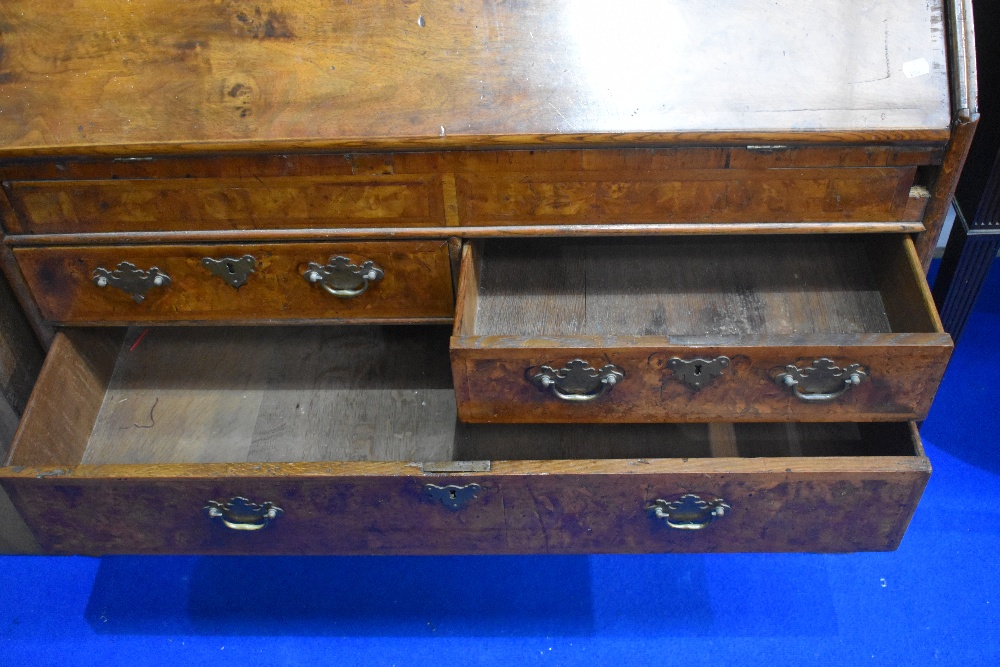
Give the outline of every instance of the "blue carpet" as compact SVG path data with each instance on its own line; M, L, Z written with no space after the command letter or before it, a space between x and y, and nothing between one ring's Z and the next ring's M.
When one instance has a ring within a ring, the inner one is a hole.
M1000 508L1000 417L994 404L1000 367L1000 271L994 268L953 360L922 434L935 471L900 550L887 554L532 557L231 558L163 557L62 558L0 557L0 665L442 665L446 664L643 665L984 665L1000 663Z

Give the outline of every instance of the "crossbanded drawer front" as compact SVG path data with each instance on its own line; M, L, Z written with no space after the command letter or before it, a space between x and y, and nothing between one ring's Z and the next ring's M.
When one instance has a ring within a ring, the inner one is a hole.
M775 421L894 421L925 417L951 354L952 340L942 329L911 240L903 235L831 236L519 241L490 240L465 246L451 348L460 419L472 422L594 422Z
M56 335L0 479L46 551L55 553L360 554L795 551L887 550L897 547L931 471L912 424L814 424L470 425L457 421L449 374L446 327L354 327L65 329Z
M55 181L10 181L3 185L22 227L19 233L35 234L202 230L249 230L348 227L361 228L393 226L420 227L445 225L440 178L432 174L420 175L224 178L186 178Z
M172 553L227 554L532 554L779 551L806 552L884 551L897 548L928 477L930 465L920 456L892 456L857 463L846 458L816 459L793 458L676 460L672 459L494 462L492 474L419 476L419 463L349 465L338 463L315 464L126 466L0 469L1 480L29 524L38 527L43 550L59 554ZM260 516L271 506L282 510L274 519L228 515L230 526L207 510L245 498ZM475 490L470 500L455 510L430 497L429 487ZM239 529L239 524L265 523L260 529Z
M939 146L759 146L578 150L490 150L367 154L269 155L178 158L150 157L133 161L100 160L14 163L0 166L3 190L12 207L4 221L7 234L129 233L391 228L653 224L756 224L833 223L907 226L918 232L928 199L927 178L920 170L943 160Z
M449 319L453 316L453 291L447 241L406 242L308 243L246 245L202 245L17 248L13 253L45 319L59 323L162 323L191 321L256 322L271 320L339 320L343 321Z
M559 422L613 423L727 421L894 421L925 418L952 351L950 338L942 334L913 334L907 335L856 337L850 344L832 339L828 345L792 346L762 339L758 345L684 346L675 342L638 339L596 342L593 347L580 347L580 340L548 341L553 347L497 347L494 339L464 338L453 345L455 384L458 389L460 419L471 422L534 423ZM605 381L611 371L620 375L610 382Z
M494 225L578 225L620 223L716 223L765 222L776 223L873 221L888 222L920 221L926 199L910 198L917 168L790 168L763 170L739 169L648 171L634 174L590 172L459 174L456 180L461 224L471 226Z

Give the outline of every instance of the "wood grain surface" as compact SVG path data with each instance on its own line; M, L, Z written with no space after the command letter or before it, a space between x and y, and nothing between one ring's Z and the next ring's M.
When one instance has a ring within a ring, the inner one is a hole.
M453 313L453 294L447 240L437 241L273 244L18 248L14 254L45 318L53 322L112 324L203 321L224 322L256 322L272 320L303 320L344 321L450 319ZM356 264L371 260L384 270L384 277L357 298L337 298L303 278L311 261L324 266L334 256L346 256ZM92 280L98 267L112 271L124 260L147 272L154 266L171 278L169 286L151 288L142 304L135 302L129 294L113 286L98 288ZM238 290L210 272L201 264L202 258L239 258L249 254L256 258L256 269Z
M481 336L603 336L794 335L892 332L883 303L897 295L879 293L864 238L830 236L826 237L748 237L490 241L483 241L475 333ZM867 242L885 246L879 238Z
M391 3L370 1L341 4L283 0L174 3L154 0L115 5L89 0L72 4L17 0L2 5L4 59L0 64L0 146L7 155L235 150L493 144L744 140L776 136L884 141L947 138L950 119L942 0L777 2L757 0L724 9L702 3L635 0L608 12L605 5L587 0L548 0L527 5L496 2L474 4L444 0Z
M530 422L767 421L792 420L820 421L920 419L927 413L953 347L940 326L911 241L903 237L838 237L776 237L513 241L489 241L468 245L457 299L458 309L451 347L460 419L475 422ZM595 368L614 363L626 377L597 401L568 402L537 388L528 380L544 366L560 369L573 359L582 359ZM824 357L842 366L858 363L870 374L866 381L832 401L802 401L773 379L791 363L804 369ZM697 392L680 382L668 366L670 359L712 359L726 355L731 362L719 378Z
M929 269L931 260L954 197L958 182L978 124L978 113L976 119L957 122L947 148L944 161L940 167L935 170L935 180L931 199L924 216L926 222L927 230L917 238L918 250L925 271Z
M455 339L451 348L461 420L472 422L505 423L609 423L727 421L894 421L925 418L946 368L952 346L946 333L878 336L816 337L811 344L792 344L779 338L754 338L668 340L649 337L537 338L519 339L508 347L497 346L495 338ZM582 359L595 369L614 363L626 376L599 399L581 403L564 401L532 384L529 379L545 366L560 370L573 359ZM776 383L774 378L792 364L804 370L820 359L831 359L840 368L859 363L868 373L867 379L834 400L809 402L796 398L791 390ZM730 358L730 366L708 386L697 391L682 383L668 365L670 358L712 360L720 355Z
M930 473L926 459L914 456L881 458L859 470L846 459L808 459L793 468L795 459L751 459L737 472L726 471L726 459L712 460L711 472L679 459L610 462L602 467L541 462L522 462L519 473L498 467L489 475L413 477L392 475L389 465L380 464L381 473L359 478L335 466L267 467L268 476L244 475L242 468L230 468L222 476L179 479L160 467L148 469L143 479L131 479L132 467L92 467L95 478L76 478L81 468L63 469L59 478L36 478L50 470L31 470L35 475L2 480L30 523L44 527L42 546L52 553L354 554L617 553L772 551L840 552L896 549ZM656 499L674 500L689 492L708 500L723 499L733 508L724 518L700 531L673 530L652 517L646 508ZM210 500L225 501L237 495L280 506L285 514L262 531L232 531L208 519L201 510ZM479 484L477 496L462 510L452 511L428 499L422 488L427 484Z
M123 341L115 331L68 330L58 336L7 466L0 471L3 484L48 551L62 553L542 553L771 550L840 551L896 547L930 470L915 433L907 424L737 425L728 430L701 425L515 426L469 425L456 422L445 365L447 331L442 328L347 328L243 329L233 336L217 329L153 329L141 339L138 330ZM733 511L704 531L673 531L648 515L647 506L657 498L673 499L690 492L729 502ZM280 505L285 515L257 534L232 531L209 520L202 510L209 500L225 501L237 495ZM480 484L480 490L465 508L453 512L424 493L427 484ZM464 461L493 459L489 472L432 474L428 461ZM87 391L65 390L76 381L99 383ZM88 437L53 447L66 434L89 433Z
M738 170L733 168L717 170L656 171L640 175L616 172L598 173L548 173L536 170L517 173L484 173L458 176L459 218L466 225L539 224L585 224L618 221L628 223L675 222L737 222L762 219L775 222L871 220L901 221L906 218L909 195L916 169L839 168L811 169ZM912 220L920 220L919 210Z
M415 227L445 224L440 180L432 175L422 178L384 176L378 177L316 177L264 178L257 176L251 179L186 179L18 182L7 186L8 196L26 224L24 229L30 233L45 233L103 231L137 231L167 229L241 229L319 227L373 227L389 225Z
M17 235L92 233L323 229L417 230L437 226L486 227L556 225L653 224L919 222L928 198L910 195L918 167L940 161L940 150L932 147L892 148L872 146L846 147L840 150L787 146L776 149L720 148L510 151L263 156L234 156L229 163L215 158L164 158L100 163L60 161L46 169L37 163L15 163L0 167L0 176L10 207L4 217L6 232Z

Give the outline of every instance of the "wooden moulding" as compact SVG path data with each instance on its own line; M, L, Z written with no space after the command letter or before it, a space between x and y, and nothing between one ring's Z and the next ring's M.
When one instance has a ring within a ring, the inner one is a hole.
M458 424L444 367L446 332L439 329L313 329L245 330L234 337L217 330L153 330L143 339L114 330L66 330L58 335L0 480L50 553L163 553L294 554L690 552L703 551L847 551L896 548L930 471L914 427L907 424L818 424L499 426ZM687 493L727 502L732 510L702 531L671 530L646 509L658 499L675 499ZM209 500L224 501L237 496L278 504L285 514L260 532L231 531L202 512ZM427 495L424 485L480 485L477 495L459 510L447 509ZM433 473L433 461L492 461L486 471ZM206 353L218 362L212 371L191 362ZM401 449L397 435L404 431L419 435ZM416 388L421 400L399 400ZM201 429L213 430L214 438L197 437ZM329 392L337 387L349 388L339 397Z
M228 245L206 245L16 248L13 252L44 317L51 322L112 324L203 321L223 323L276 320L383 321L450 320L453 315L453 293L448 245L446 240L414 241ZM311 261L324 266L333 256L346 256L357 264L370 260L384 270L384 277L357 298L336 298L303 278ZM128 262L146 272L155 267L170 276L171 284L150 289L144 301L136 303L129 294L112 286L98 288L92 280L98 267L113 271L120 262ZM239 258L252 254L257 266L244 285L237 290L202 266L202 258Z
M959 180L978 122L978 113L975 119L956 122L945 156L945 160L941 167L936 170L936 178L931 197L924 214L925 231L918 235L916 240L918 253L921 259L925 274L929 267Z
M976 50L972 0L947 0L945 13L949 44L949 61L953 123L952 131L941 166L935 170L935 179L931 199L924 216L926 231L917 237L917 250L925 272L929 269L930 263L955 193L960 175L969 152L979 119Z
M165 245L181 243L238 243L243 242L264 243L302 241L387 240L419 240L452 237L469 239L517 237L645 236L652 235L666 236L703 235L711 236L745 234L780 235L793 234L904 233L921 232L924 228L922 222L802 222L786 223L764 222L731 223L607 224L569 225L519 225L467 227L302 229L250 230L97 233L91 234L57 234L8 236L3 240L7 247L36 246L141 244L146 245Z
M920 419L926 414L952 351L951 338L943 332L910 241L907 237L868 237L866 242L837 237L813 250L798 241L749 237L702 247L707 240L613 241L577 243L566 241L503 246L490 270L489 241L467 245L454 332L451 344L454 377L461 419L472 422L570 422L819 421ZM868 369L868 377L837 400L807 403L773 380L790 363L803 369L822 357ZM528 379L545 366L558 369L573 359L582 359L595 368L614 363L626 377L598 400L568 403L540 390ZM696 392L682 383L669 368L670 359L712 359L724 355L731 361L720 377ZM617 261L618 256L637 256L636 262ZM739 243L742 250L718 246Z
M559 148L393 152L349 152L327 153L305 152L214 155L210 153L151 156L147 159L92 156L81 158L51 156L45 160L6 160L0 163L0 179L6 192L36 182L50 182L48 187L68 186L73 182L108 188L106 181L189 180L196 184L253 183L259 177L272 184L329 179L331 183L368 183L391 182L401 177L417 183L439 174L514 173L528 172L594 174L604 173L637 174L684 170L742 170L842 168L905 168L941 164L946 141L923 144L877 145L768 145L752 149L738 142L731 146L571 148Z

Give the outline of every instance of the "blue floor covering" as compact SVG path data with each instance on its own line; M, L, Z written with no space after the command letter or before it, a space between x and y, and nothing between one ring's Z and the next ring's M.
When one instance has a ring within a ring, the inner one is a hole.
M935 471L898 552L842 555L686 555L535 557L371 557L287 558L121 557L92 558L0 557L0 665L497 665L530 664L553 665L1000 665L1000 414L1000 271L995 267L953 358L922 435Z

